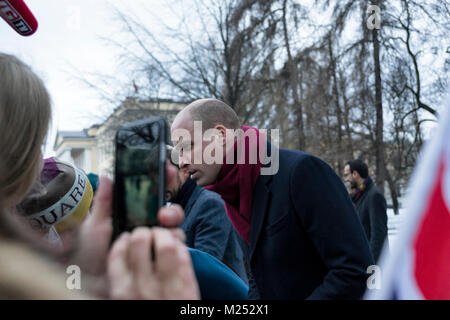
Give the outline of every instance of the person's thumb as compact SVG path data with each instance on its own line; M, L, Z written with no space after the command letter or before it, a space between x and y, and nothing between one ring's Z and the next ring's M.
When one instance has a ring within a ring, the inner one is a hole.
M174 205L163 207L158 211L158 220L161 226L168 228L175 228L179 226L180 226L184 219L184 212L180 205L174 204Z

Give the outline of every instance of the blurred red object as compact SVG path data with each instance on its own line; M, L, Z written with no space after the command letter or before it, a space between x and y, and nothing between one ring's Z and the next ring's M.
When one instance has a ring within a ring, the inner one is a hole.
M23 36L27 36L32 35L36 31L38 27L38 23L34 16L26 5L23 0L0 0L0 16L18 33Z

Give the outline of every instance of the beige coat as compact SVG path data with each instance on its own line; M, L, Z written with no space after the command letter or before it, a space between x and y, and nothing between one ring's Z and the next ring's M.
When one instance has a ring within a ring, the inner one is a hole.
M44 258L43 256L29 248L26 243L3 238L0 237L0 299L42 299L46 300L61 299L87 299L90 297L79 290L69 290L66 285L68 274L58 265Z

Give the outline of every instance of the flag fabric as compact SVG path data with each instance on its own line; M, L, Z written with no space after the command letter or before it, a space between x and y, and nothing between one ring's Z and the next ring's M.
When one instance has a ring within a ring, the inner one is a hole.
M450 94L439 120L435 133L425 146L419 158L409 186L410 192L406 202L403 227L400 231L390 253L384 250L380 259L381 289L367 290L365 299L402 299L414 300L418 299L445 300L450 299Z

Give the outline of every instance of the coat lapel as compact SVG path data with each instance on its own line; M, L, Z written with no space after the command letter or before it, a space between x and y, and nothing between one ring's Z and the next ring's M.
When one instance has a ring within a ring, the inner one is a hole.
M250 238L249 257L249 261L251 261L254 251L256 247L264 222L267 210L271 197L271 193L268 185L272 178L273 177L269 175L263 176L261 174L255 186L253 197L252 215L251 222Z
M371 187L370 185L364 192L360 198L360 200L359 198L356 204L356 207L359 209L364 202L364 200L367 196Z
M196 186L184 209L185 216L185 220L189 214L191 209L197 200L202 190L203 189L197 186Z

